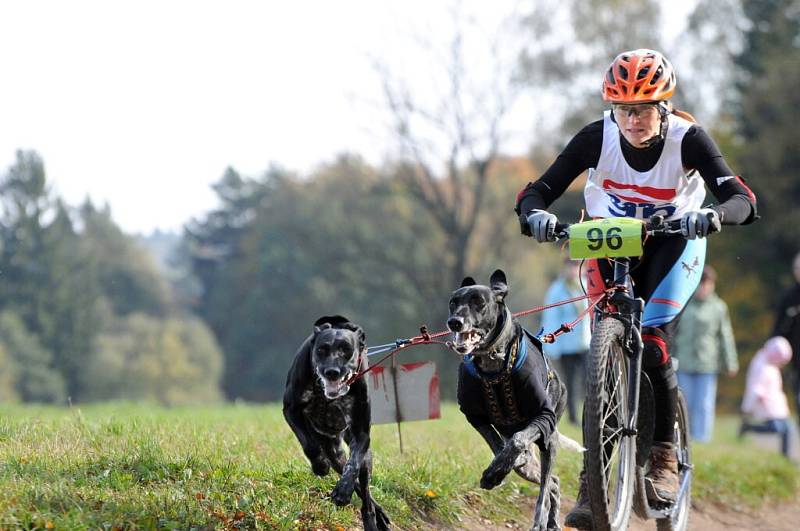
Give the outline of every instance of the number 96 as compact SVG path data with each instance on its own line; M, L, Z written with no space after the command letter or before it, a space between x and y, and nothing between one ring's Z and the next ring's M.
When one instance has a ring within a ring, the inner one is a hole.
M612 227L608 229L604 236L602 229L598 227L594 227L587 231L588 248L593 251L597 251L605 244L609 249L614 250L620 249L623 243L621 235L622 229L619 227Z

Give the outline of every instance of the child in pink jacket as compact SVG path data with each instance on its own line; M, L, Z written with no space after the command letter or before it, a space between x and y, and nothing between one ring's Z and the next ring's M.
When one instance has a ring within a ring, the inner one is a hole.
M740 438L747 431L767 433L779 433L782 437L782 454L788 457L789 449L790 426L788 420L790 415L787 398L783 390L781 368L789 362L792 356L791 344L783 337L777 336L769 339L753 359L748 367L745 392L741 410L745 414L739 433Z

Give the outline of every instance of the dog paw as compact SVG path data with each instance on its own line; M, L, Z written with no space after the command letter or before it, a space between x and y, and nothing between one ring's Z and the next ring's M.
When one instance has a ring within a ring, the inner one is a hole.
M373 513L366 515L362 512L362 519L365 531L389 531L391 528L391 522L389 518L381 507L375 504Z
M316 460L311 463L313 473L318 476L323 477L328 475L330 471L330 464L325 460Z
M512 444L507 444L495 457L488 467L483 473L480 484L481 488L487 489L491 489L499 485L503 480L512 470L523 452Z
M334 488L331 494L331 498L334 504L338 506L345 506L350 503L354 490L354 484L346 484L340 481Z
M480 482L480 487L487 490L490 490L501 484L510 471L512 467L499 466L493 463L483 473Z
M376 505L375 509L376 515L376 523L379 531L387 531L391 529L391 522L388 516L385 512L381 507Z

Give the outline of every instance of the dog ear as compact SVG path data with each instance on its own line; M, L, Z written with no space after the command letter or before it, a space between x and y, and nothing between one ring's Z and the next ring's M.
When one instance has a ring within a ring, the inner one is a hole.
M462 287L473 286L477 284L473 277L468 276L463 279L460 287Z
M505 298L508 292L507 280L505 274L502 270L498 269L492 273L490 280L490 286L498 302L502 302Z
M365 333L361 327L358 327L358 330L359 350L363 352L367 350L366 338L366 334Z
M342 324L341 328L353 331L357 334L358 342L358 347L360 351L366 349L366 335L364 331L360 326L350 322Z
M332 328L331 324L327 322L324 322L318 325L317 326L316 322L313 328L313 331L315 335L319 333L324 330L326 330Z
M332 315L330 316L323 316L316 320L313 326L319 326L324 323L328 323L334 327L336 327L348 322L350 321L346 317L339 315Z

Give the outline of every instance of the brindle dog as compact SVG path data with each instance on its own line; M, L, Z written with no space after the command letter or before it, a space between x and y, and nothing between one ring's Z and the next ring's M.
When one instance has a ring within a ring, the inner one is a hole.
M541 344L516 322L504 302L508 291L506 277L503 271L497 270L491 275L490 286L477 285L474 279L466 277L450 299L447 326L453 334L453 347L466 357L459 369L458 402L469 423L482 435L494 454L494 459L483 473L480 483L482 488L491 489L500 484L512 469L524 478L541 485L534 515L533 530L561 530L558 520L560 500L559 479L551 472L555 459L557 442L576 450L582 449L578 443L559 434L555 427L566 406L566 388L555 371L550 370L541 350ZM541 464L539 468L533 451L534 444L540 448Z
M332 466L341 476L331 494L332 501L340 507L350 503L354 490L362 500L361 515L365 531L381 531L390 529L390 519L368 490L373 466L370 447L370 406L366 383L362 377L351 383L350 379L366 361L365 335L362 329L342 316L325 316L315 322L313 332L300 347L289 372L284 397L283 415L298 439L314 473L319 476L327 476ZM342 445L344 439L351 453L346 460Z

